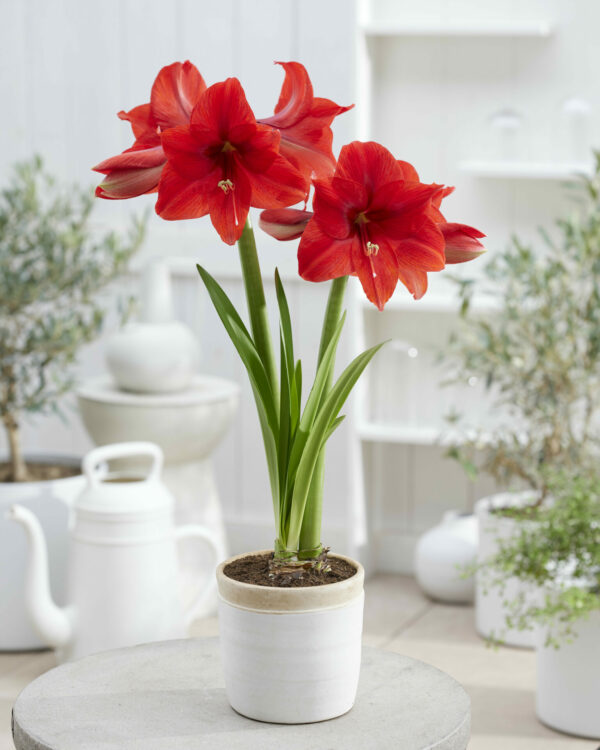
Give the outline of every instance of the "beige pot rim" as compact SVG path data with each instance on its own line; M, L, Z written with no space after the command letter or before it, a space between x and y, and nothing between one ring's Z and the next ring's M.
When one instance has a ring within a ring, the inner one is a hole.
M364 568L358 561L340 554L329 555L347 562L357 569L355 575L343 581L319 586L291 588L283 588L263 586L241 582L230 578L224 574L224 567L233 561L249 556L269 553L273 550L259 550L234 556L224 561L217 567L216 574L219 597L230 605L243 609L276 614L283 614L293 612L305 612L336 608L344 605L362 595L364 583Z

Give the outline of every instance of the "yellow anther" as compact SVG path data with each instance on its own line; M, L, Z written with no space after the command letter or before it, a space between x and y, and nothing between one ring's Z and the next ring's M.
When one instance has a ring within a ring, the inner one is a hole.
M220 187L226 195L229 191L233 191L235 188L234 184L231 180L227 179L225 179L218 182L218 187Z
M377 255L379 250L379 245L375 243L368 241L366 244L366 254L369 256L373 255Z

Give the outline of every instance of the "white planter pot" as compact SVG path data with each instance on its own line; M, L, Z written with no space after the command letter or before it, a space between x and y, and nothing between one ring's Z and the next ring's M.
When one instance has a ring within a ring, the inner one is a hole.
M485 573L478 571L476 575L475 594L475 612L476 628L479 634L486 638L497 638L507 645L528 648L534 648L534 635L533 630L520 631L506 628L506 618L508 610L504 602L513 600L522 594L529 598L535 596L535 590L516 579L507 580L503 588L491 585ZM502 493L482 499L475 504L475 512L479 526L479 539L477 557L478 565L497 554L499 539L506 540L517 534L520 526L524 522L509 518L496 516L490 512L493 508L524 505L530 503L533 497L532 491L517 493Z
M24 586L28 552L26 536L15 525L6 520L6 513L13 504L20 504L32 511L39 519L45 534L48 546L50 581L53 595L58 604L65 604L67 568L69 506L80 493L86 484L82 475L62 479L17 483L0 483L0 651L9 651L39 649L47 647L36 634L30 622L26 609L24 597ZM65 465L79 468L80 463L78 459L47 455L43 456L30 456L27 460L43 463Z
M242 583L229 578L222 572L229 559L218 568L220 642L227 694L231 706L239 713L250 718L274 723L297 724L321 721L342 715L351 709L355 699L360 669L364 591L364 571L360 563L337 555L357 568L357 572L352 578L333 584L302 588L274 588Z
M536 711L539 719L551 728L567 733L600 740L600 613L594 612L588 620L582 620L573 627L578 637L571 643L561 643L559 649L544 646L546 634L542 628L536 633L537 655L537 682Z
M416 579L423 591L433 599L451 603L468 603L474 600L474 577L463 578L462 573L465 568L474 564L476 558L478 541L478 529L477 520L473 514L462 514L457 511L449 511L444 514L441 522L421 536L415 549L414 567Z

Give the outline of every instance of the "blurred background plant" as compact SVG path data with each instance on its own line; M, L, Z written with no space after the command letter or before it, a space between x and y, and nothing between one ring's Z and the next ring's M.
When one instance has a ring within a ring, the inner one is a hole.
M99 293L126 269L129 259L143 242L145 221L135 218L125 238L111 232L99 236L90 226L93 198L92 192L75 186L59 186L44 169L41 157L37 156L29 161L15 164L8 186L0 192L0 414L8 439L10 459L1 479L5 481L25 481L32 478L24 459L20 438L20 428L23 413L44 414L59 411L59 398L73 386L74 379L72 365L81 346L95 338L101 330L105 316L107 301Z
M510 602L506 624L508 628L530 629L537 624L544 628L546 644L557 646L575 635L574 625L600 608L600 478L597 474L575 475L566 471L546 471L546 485L553 500L537 509L535 523L522 523L518 525L518 534L499 541L498 553L486 564L486 574L491 576L491 581L501 584L512 576L537 588L538 593L534 598L523 593Z
M484 430L465 423L459 414L449 418L460 431L460 437L449 450L471 476L483 470L509 490L516 483L539 491L540 502L548 494L548 468L577 472L597 462L600 433L598 410L600 406L600 154L595 154L595 173L572 186L578 205L572 216L556 221L556 231L539 230L544 247L535 249L514 238L508 249L496 255L484 269L484 279L456 279L461 299L461 323L444 357L446 368L453 373L448 381L464 383L474 378L483 383L493 411L495 427ZM481 313L472 308L474 291L491 301L491 312Z

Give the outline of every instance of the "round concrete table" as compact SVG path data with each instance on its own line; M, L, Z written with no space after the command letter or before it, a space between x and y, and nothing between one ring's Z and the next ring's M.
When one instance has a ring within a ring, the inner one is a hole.
M371 648L365 648L357 701L351 712L337 719L314 724L282 725L254 722L235 713L228 705L221 672L217 638L163 642L97 654L52 670L31 683L18 698L13 709L13 735L17 750L278 750L364 750L372 748L379 750L465 750L470 735L470 701L462 687L449 676L430 666L400 655Z

